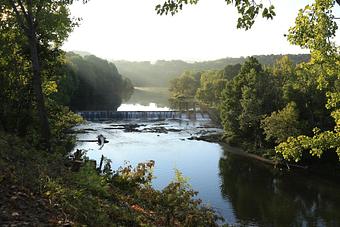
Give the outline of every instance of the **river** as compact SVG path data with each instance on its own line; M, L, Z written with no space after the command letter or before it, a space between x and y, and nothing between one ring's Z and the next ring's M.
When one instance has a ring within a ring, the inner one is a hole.
M132 165L154 159L155 163L153 186L160 190L174 178L175 169L180 170L184 176L189 177L189 182L195 190L199 191L198 197L214 208L231 224L247 226L340 226L340 184L336 182L302 172L295 172L275 169L257 161L247 159L230 153L230 147L226 145L187 139L193 136L222 131L216 128L206 118L198 121L183 120L145 121L119 121L91 122L78 126L75 130L83 130L83 133L76 134L79 140L88 140L95 139L97 135L101 134L105 136L109 142L101 150L96 143L78 142L75 148L88 150L87 155L92 159L100 160L101 154L112 160L112 168L116 169L129 161ZM125 124L138 124L140 132L124 132L120 127ZM166 129L170 131L159 131L151 129Z

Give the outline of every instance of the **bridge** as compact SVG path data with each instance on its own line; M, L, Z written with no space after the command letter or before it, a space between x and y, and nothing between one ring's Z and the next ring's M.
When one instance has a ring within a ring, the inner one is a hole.
M201 113L176 111L80 111L76 113L85 119L91 121L96 121L115 120L113 119L122 120L136 120L138 119L151 120L180 119L209 119L209 115Z

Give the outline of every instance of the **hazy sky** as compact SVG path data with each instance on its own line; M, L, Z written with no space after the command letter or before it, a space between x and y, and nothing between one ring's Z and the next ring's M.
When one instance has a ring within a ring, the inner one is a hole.
M174 16L158 16L154 9L155 5L163 0L91 0L88 4L83 5L78 3L71 7L72 16L84 18L79 27L75 29L64 46L65 51L76 50L87 51L100 57L112 60L122 59L135 61L165 59L180 59L190 61L212 60L227 57L234 57L264 54L306 53L306 50L302 50L298 47L289 45L284 35L292 25L299 9L311 1L303 0L270 0L276 7L277 15L273 21L259 18L251 30L247 31L236 29L237 14L235 7L227 6L224 0L202 0L195 6L186 6L182 12ZM340 13L338 5L336 11ZM339 41L339 34L336 40Z

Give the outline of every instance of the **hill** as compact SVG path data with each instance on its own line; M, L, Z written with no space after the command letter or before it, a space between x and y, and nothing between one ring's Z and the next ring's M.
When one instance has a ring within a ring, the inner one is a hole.
M113 61L116 66L121 74L130 79L135 86L144 87L148 87L152 86L157 87L168 87L170 81L180 75L184 71L191 70L196 72L206 70L219 70L224 68L228 65L241 64L246 60L246 57L235 58L231 58L227 58L210 61L207 61L190 63L180 60L170 60L172 61L159 60L154 63L150 62L151 61L134 62L122 60L120 61ZM256 55L255 58L257 58L260 63L264 65L272 65L275 61L284 55ZM308 61L311 55L307 54L291 55L290 53L289 57L291 61L295 64Z

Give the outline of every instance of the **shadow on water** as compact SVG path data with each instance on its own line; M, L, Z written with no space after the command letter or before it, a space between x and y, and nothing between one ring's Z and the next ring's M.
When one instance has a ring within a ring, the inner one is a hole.
M340 184L326 179L310 176L306 173L284 172L276 170L269 166L231 154L225 151L225 156L220 158L219 163L221 182L221 192L223 197L231 203L235 217L239 224L247 226L277 226L281 227L292 226L340 226Z

